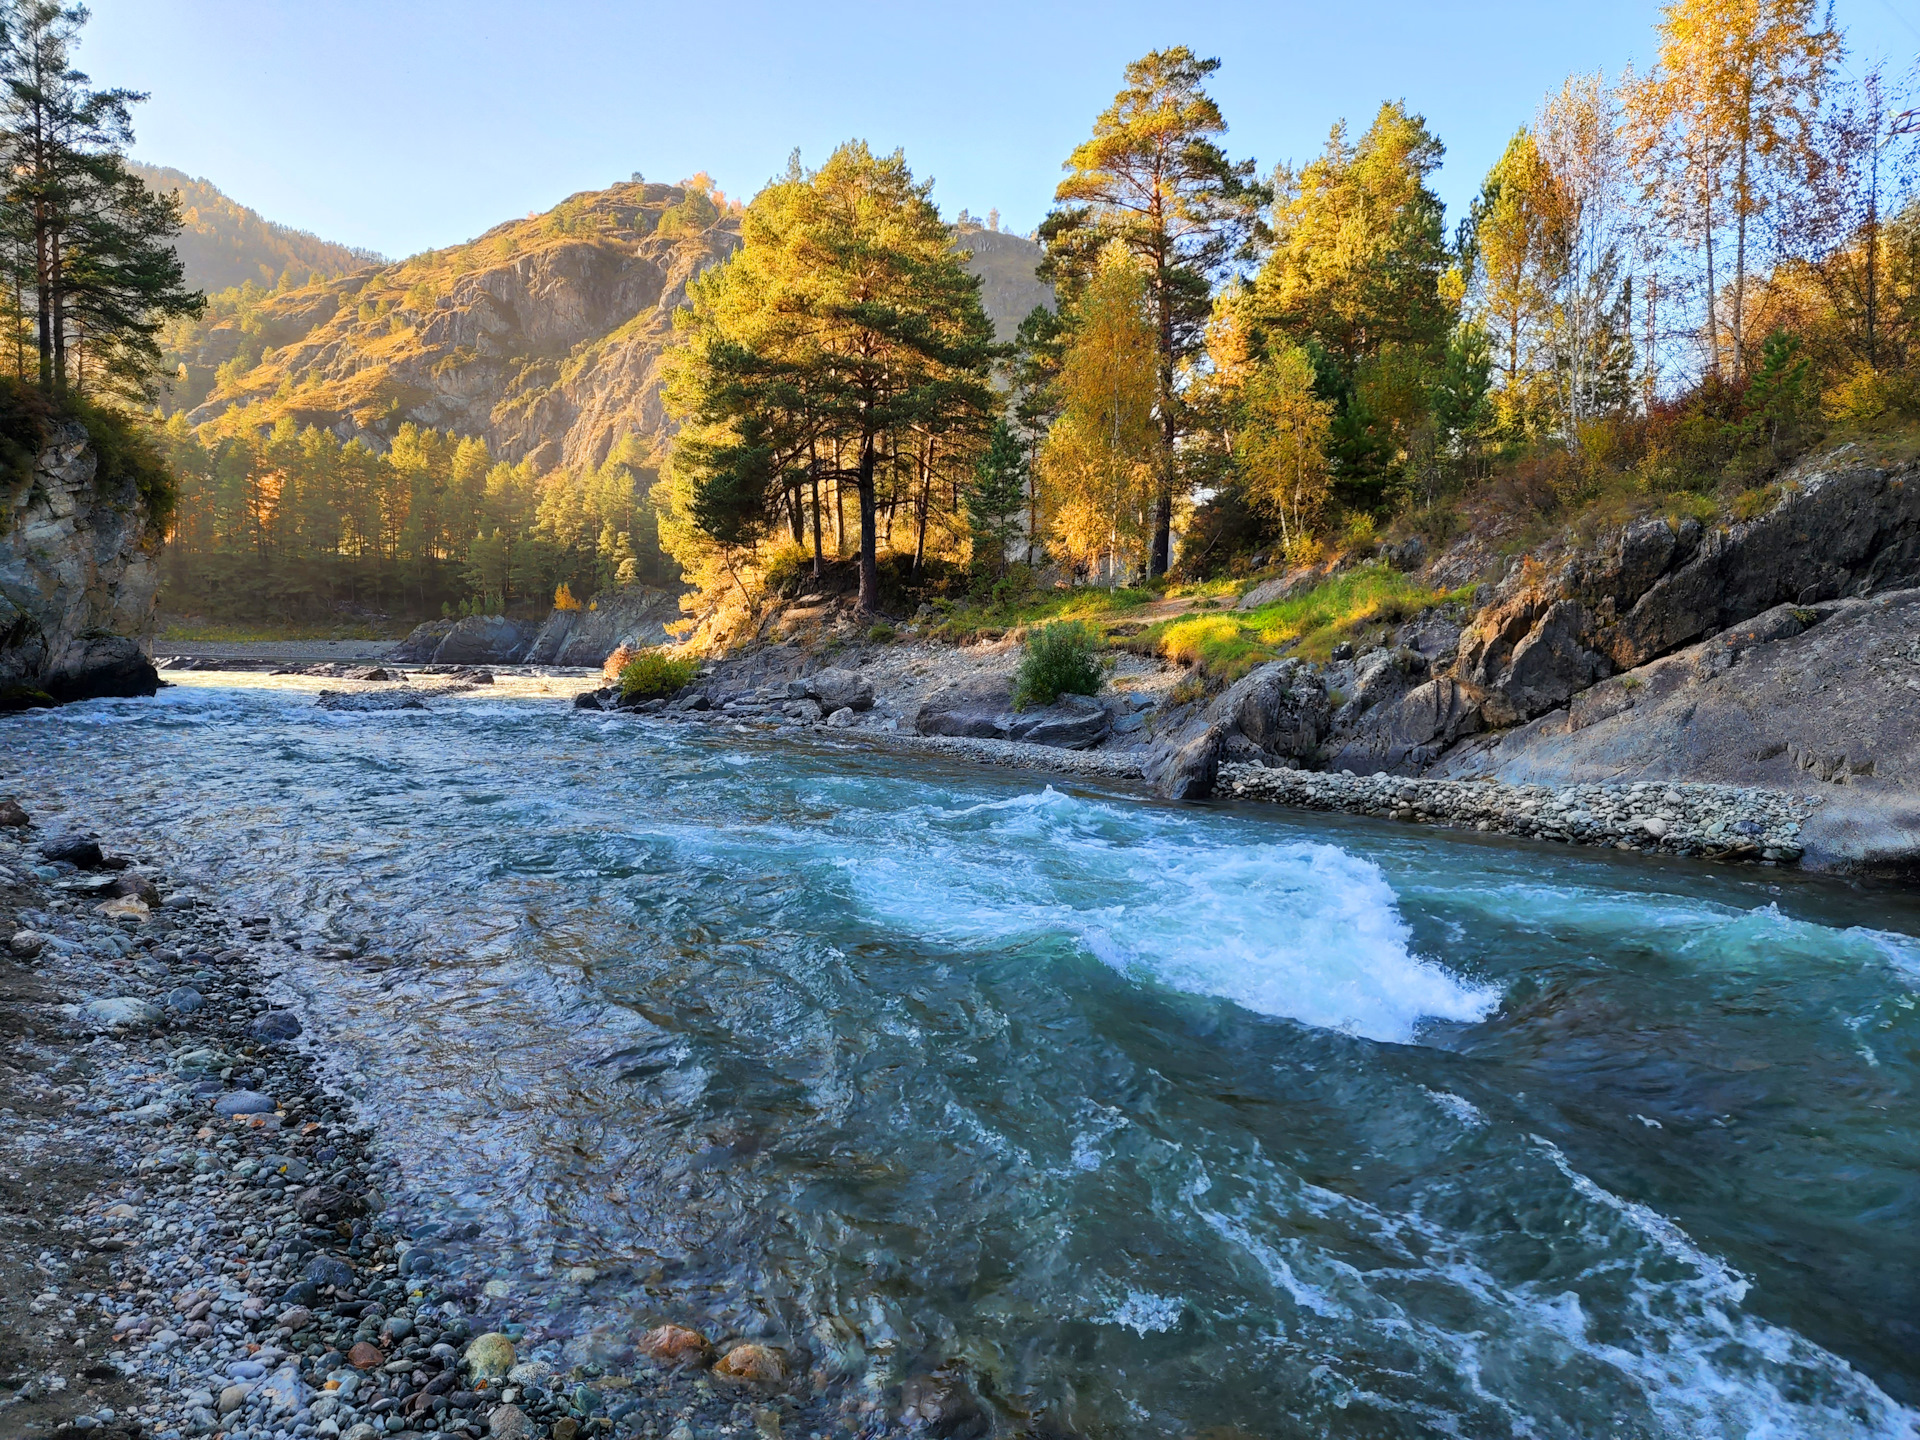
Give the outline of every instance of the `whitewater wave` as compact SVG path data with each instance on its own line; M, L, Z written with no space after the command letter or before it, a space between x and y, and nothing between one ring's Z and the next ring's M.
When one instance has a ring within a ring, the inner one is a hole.
M1222 843L1175 822L1141 833L1137 811L1120 823L1108 805L1047 790L1037 794L951 809L918 806L884 851L845 866L862 905L909 933L957 942L1003 942L1070 934L1094 957L1136 981L1229 1000L1249 1010L1380 1041L1410 1043L1424 1020L1477 1021L1492 1012L1499 989L1467 980L1414 952L1392 888L1377 864L1322 843Z

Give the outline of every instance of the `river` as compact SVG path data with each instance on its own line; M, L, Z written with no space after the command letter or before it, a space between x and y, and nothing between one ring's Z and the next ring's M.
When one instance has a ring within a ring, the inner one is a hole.
M797 1347L879 1393L908 1375L959 1364L1010 1420L1084 1436L1913 1436L1920 1415L1920 902L1767 869L1721 868L1246 806L1186 807L1014 773L633 722L527 696L463 697L426 712L324 713L299 686L191 673L152 701L100 702L0 721L0 780L115 839L166 853L173 873L297 942L277 976L398 1168L392 1199L449 1283L507 1291L530 1344L616 1365L639 1324L664 1318Z

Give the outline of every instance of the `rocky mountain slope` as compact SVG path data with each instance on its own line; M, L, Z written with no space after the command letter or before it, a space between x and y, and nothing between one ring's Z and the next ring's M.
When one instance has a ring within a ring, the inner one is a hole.
M675 186L633 183L573 197L549 213L498 226L470 243L289 291L268 301L256 314L211 325L186 361L191 368L235 364L189 419L219 427L270 424L285 416L384 448L402 422L484 437L496 454L541 465L598 464L623 432L651 436L661 430L658 361L688 281L737 245L737 219L718 210L704 194Z
M132 477L102 477L99 457L84 426L72 420L50 424L33 463L18 474L0 471L0 711L107 695L153 694L158 677L143 647L154 625L159 538L150 527L148 507Z
M208 181L169 167L133 164L128 167L153 190L180 194L185 225L173 245L185 268L188 285L210 294L250 282L270 290L286 275L292 283L305 283L313 273L332 276L382 262L379 255L268 221L253 210L233 200Z
M700 189L634 182L573 196L552 211L500 225L470 243L287 290L253 309L200 326L179 344L188 379L180 393L195 425L266 426L286 416L383 449L403 422L483 437L496 455L545 467L598 465L624 434L654 440L665 433L658 364L688 282L738 245L738 213L720 209ZM1023 237L970 229L963 235L998 330L1007 337L1034 304L1050 303L1051 292L1032 275L1041 249Z

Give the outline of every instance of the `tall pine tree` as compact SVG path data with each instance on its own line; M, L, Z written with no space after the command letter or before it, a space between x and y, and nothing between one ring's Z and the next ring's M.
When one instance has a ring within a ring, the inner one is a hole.
M145 97L127 90L96 90L72 62L72 52L89 12L49 0L14 0L0 8L0 153L9 179L0 195L0 222L13 289L32 293L38 384L51 395L88 384L122 398L145 398L162 366L155 337L166 318L201 314L205 297L186 288L183 269L169 242L181 227L178 201L155 193L128 170L121 151L132 139L130 107Z
M1204 84L1221 62L1197 58L1183 46L1151 53L1126 67L1126 86L1095 122L1093 135L1071 153L1056 193L1057 207L1039 229L1050 255L1042 273L1071 295L1093 275L1104 247L1118 240L1144 267L1158 344L1156 409L1162 438L1148 565L1149 575L1165 575L1170 561L1170 529L1178 442L1186 427L1186 412L1175 384L1180 363L1200 351L1211 306L1211 282L1257 233L1257 216L1267 194L1254 180L1253 161L1230 162L1215 140L1228 126Z

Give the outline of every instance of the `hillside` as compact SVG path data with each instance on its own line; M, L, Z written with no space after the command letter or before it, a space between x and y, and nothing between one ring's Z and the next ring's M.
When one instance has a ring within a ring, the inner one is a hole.
M471 242L393 264L367 266L220 313L171 337L187 377L173 397L195 425L265 427L285 416L382 449L404 422L484 438L494 455L539 467L599 465L623 435L657 438L666 424L659 397L659 360L688 282L738 244L738 217L717 208L702 190L659 184L628 183L571 197L551 211L498 226ZM961 241L974 252L969 268L983 276L987 309L1004 339L1035 304L1051 302L1051 291L1032 276L1041 250L1021 236L969 229Z
M1020 321L1037 306L1054 307L1053 289L1038 278L1035 271L1045 254L1043 246L1021 235L968 225L963 221L958 227L958 244L972 253L966 268L982 280L982 300L995 325L996 337L1003 342L1012 339Z
M185 225L173 246L184 264L189 285L211 294L250 282L271 289L286 275L295 283L306 281L315 272L327 278L382 261L377 254L323 240L314 235L265 220L257 212L232 200L208 181L171 168L135 164L128 167L153 190L179 192Z
M497 457L532 458L538 467L599 463L622 433L650 436L661 430L657 362L689 280L737 244L737 221L697 191L667 185L630 183L572 197L548 213L502 224L466 244L292 289L200 328L183 349L195 424L262 426L286 416L383 448L403 422L483 437Z

